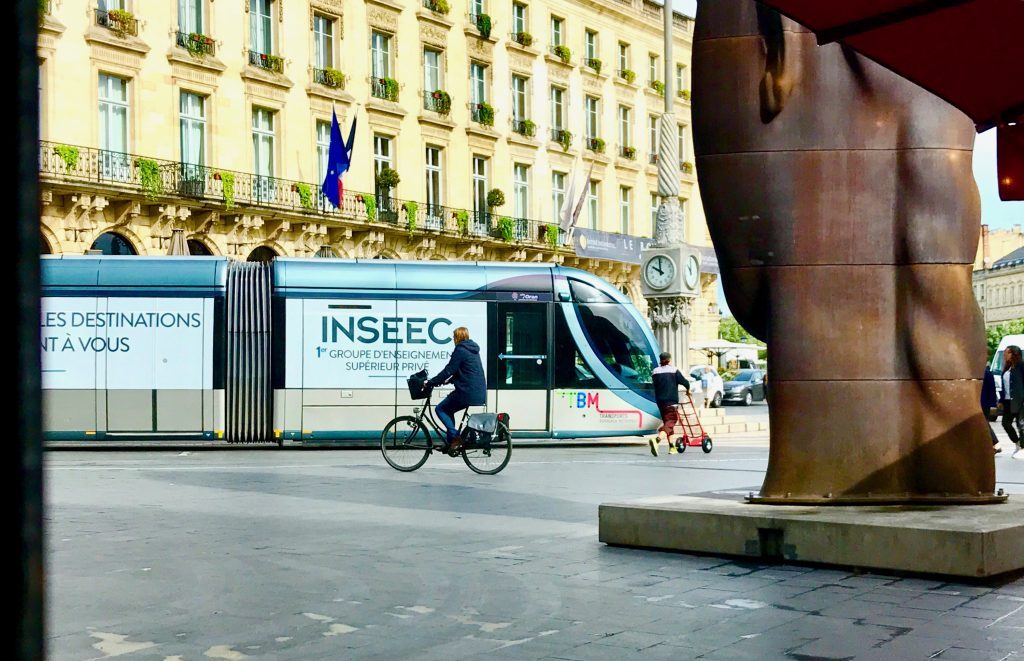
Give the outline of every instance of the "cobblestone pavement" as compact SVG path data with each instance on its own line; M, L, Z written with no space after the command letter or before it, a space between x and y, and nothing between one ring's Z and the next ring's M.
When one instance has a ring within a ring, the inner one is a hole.
M768 458L763 444L720 443L713 453L652 457L639 447L518 448L507 471L493 478L472 474L461 462L436 455L418 473L398 474L371 451L317 451L51 452L47 453L48 634L51 659L451 659L480 657L490 659L999 659L1024 658L1024 578L971 584L937 578L899 577L607 547L597 542L597 504L606 500L678 493L756 490ZM1001 487L1024 498L1024 464L1003 452L996 460Z

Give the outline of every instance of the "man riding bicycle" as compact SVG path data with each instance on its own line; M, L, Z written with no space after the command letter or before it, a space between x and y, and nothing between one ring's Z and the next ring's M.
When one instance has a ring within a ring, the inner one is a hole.
M480 355L480 346L469 338L469 330L465 327L457 327L453 334L455 346L448 363L440 373L426 382L428 386L435 387L450 381L456 389L434 408L438 418L445 427L449 451L453 453L461 448L462 442L455 423L455 416L461 411L471 406L486 406L486 382Z

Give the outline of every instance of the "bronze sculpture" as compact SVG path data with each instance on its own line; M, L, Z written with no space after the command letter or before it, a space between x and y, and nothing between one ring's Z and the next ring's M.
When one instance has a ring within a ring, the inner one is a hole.
M994 502L994 459L978 396L986 349L980 314L971 289L971 266L978 241L980 205L971 172L974 126L963 114L915 85L837 44L818 47L813 33L750 0L712 0L699 4L693 59L693 119L700 188L729 306L742 326L768 344L772 386L771 415L772 439L768 470L759 503Z

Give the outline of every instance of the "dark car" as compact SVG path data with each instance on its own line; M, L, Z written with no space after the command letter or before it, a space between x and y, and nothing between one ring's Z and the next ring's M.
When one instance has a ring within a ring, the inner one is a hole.
M723 401L728 402L739 402L748 406L754 401L761 401L765 399L764 372L758 369L743 369L723 374L724 386L724 394Z

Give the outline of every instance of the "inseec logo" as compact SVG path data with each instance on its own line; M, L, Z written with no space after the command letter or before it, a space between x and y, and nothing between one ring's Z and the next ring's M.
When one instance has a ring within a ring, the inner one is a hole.
M452 342L452 329L453 323L450 319L442 317L431 319L424 317L380 317L371 315L359 316L349 316L340 318L326 315L321 319L321 342L326 343L350 342L364 344L429 344L445 345Z

